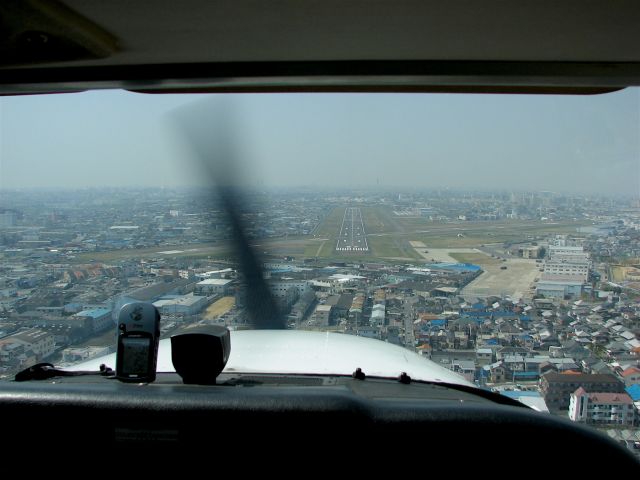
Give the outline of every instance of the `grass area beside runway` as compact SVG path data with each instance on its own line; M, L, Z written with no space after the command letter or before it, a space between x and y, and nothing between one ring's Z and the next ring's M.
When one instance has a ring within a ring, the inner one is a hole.
M366 233L368 234L391 233L402 233L402 227L392 216L393 214L390 209L383 207L361 207L361 211Z
M379 258L389 257L394 258L421 259L420 255L415 250L408 242L405 237L390 236L372 236L368 237L369 246L372 251L372 256Z
M326 245L330 243L332 244L335 241L325 238L320 238L316 239L314 238L309 241L306 245L304 249L304 258L313 258L322 256L321 254Z
M388 261L404 259L423 260L408 241L421 241L426 245L425 249L472 248L487 244L514 243L539 240L553 234L576 234L577 228L587 223L576 221L562 221L554 223L534 221L500 221L439 223L423 218L407 218L396 216L388 206L360 206L370 252L342 253L335 251L335 246L347 206L332 209L311 236L259 239L252 240L252 244L261 254L302 258L319 258L343 261L374 261L379 258ZM178 246L168 245L134 249L123 249L104 252L88 252L76 255L73 263L84 263L93 262L112 263L125 260L144 258L199 258L228 259L233 256L234 250L231 245L222 242L212 243L187 244ZM468 263L487 264L491 257L457 257L455 252L452 257L473 260Z
M333 238L337 236L344 217L346 207L336 207L324 218L321 224L315 231L314 236L322 238Z
M422 258L409 243L409 241L421 241L429 248L472 248L487 244L514 243L539 240L553 234L572 234L587 223L578 221L562 221L551 223L547 222L518 220L514 221L453 222L447 223L432 222L425 218L409 218L396 216L390 208L385 206L360 206L370 251L368 255L341 254L335 251L335 243L344 217L345 207L336 207L326 217L315 233L316 237L324 239L310 242L304 249L304 256L340 260L361 258L365 261L371 261L377 258L388 259L418 259ZM492 264L490 256L467 258L473 259L486 265Z
M412 240L421 241L429 247L434 248L461 248L478 247L483 244L502 243L518 243L539 240L553 234L575 234L580 226L585 226L584 222L559 222L554 224L539 222L465 222L463 223L441 224L424 225L424 229L416 230L415 234L409 234Z

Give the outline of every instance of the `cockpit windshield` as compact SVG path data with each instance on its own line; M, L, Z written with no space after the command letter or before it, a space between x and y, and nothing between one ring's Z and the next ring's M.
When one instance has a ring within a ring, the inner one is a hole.
M637 88L599 95L381 94L304 94L152 95L113 90L0 98L0 376L7 378L35 362L46 361L65 367L113 353L117 311L129 301L152 302L160 312L162 339L188 324L216 324L239 333L265 327L281 329L279 348L305 350L312 359L324 340L297 344L290 331L330 333L373 339L413 353L478 387L495 389L544 411L600 426L632 426L640 393L640 167L640 96ZM244 346L248 350L279 335L272 332ZM586 407L597 402L605 413ZM259 324L269 314L275 323Z

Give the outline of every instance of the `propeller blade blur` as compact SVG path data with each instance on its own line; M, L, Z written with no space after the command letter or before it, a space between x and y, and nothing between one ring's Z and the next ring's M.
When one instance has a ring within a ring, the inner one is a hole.
M197 101L173 112L172 119L187 142L187 146L193 153L194 161L199 165L202 177L209 180L212 204L218 203L225 212L231 229L231 240L241 273L246 287L245 304L249 322L257 329L282 329L286 327L286 323L277 306L264 277L260 255L250 246L242 216L245 203L241 192L244 182L242 171L248 167L243 163L240 153L240 139L242 128L237 110L233 104L233 99L223 98L210 98Z

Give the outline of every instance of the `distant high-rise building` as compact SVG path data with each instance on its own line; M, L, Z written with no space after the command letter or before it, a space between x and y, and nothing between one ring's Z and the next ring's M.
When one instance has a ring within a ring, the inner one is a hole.
M5 228L12 227L16 225L16 220L17 216L15 212L11 211L2 211L4 212L0 212L0 228Z

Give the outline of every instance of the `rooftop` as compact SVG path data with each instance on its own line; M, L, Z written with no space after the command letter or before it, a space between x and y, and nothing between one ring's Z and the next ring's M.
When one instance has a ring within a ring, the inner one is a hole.
M106 308L95 308L93 309L89 309L81 311L76 314L76 316L88 317L97 318L111 313L111 310Z
M152 301L173 290L189 284L190 280L183 279L181 280L177 280L170 282L160 282L144 287L136 289L125 294L124 296L141 301Z
M631 398L628 394L624 393L613 393L597 392L587 393L581 388L574 392L576 396L586 395L590 401L595 403L614 404L632 404L633 402Z
M550 274L544 273L541 277L539 281L538 285L542 284L557 285L563 284L578 285L582 285L584 282L580 275L560 275Z
M636 384L630 386L625 389L627 393L632 399L635 402L640 401L640 384Z
M506 391L502 390L499 394L515 399L524 404L538 411L543 412L549 412L548 408L544 400L539 393L535 392L521 391Z
M563 374L552 372L548 372L542 376L550 382L563 383L604 383L619 382L615 376L608 374Z
M624 377L627 377L636 374L640 374L640 368L634 367L629 367L623 371L621 375Z
M359 275L341 274L337 273L327 277L331 280L336 281L341 283L356 280L362 280L367 278Z
M335 295L328 298L325 305L331 305L341 309L348 309L351 307L352 303L354 297L351 295L344 294L340 295Z
M224 286L234 281L230 279L220 279L214 278L212 279L206 279L201 281L196 284L199 285L213 285Z
M49 333L43 330L37 329L30 329L25 331L14 334L9 337L14 340L18 340L27 343L31 343L39 341L51 335Z
M174 305L179 306L190 306L196 304L202 300L207 297L192 295L183 295L175 298L167 299L162 299L152 303L154 306L159 307Z

